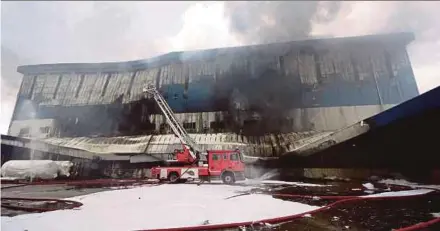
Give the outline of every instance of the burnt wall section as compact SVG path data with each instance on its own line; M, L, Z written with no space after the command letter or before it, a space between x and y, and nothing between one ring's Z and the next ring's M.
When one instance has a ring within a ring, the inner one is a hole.
M230 131L249 134L287 132L294 130L294 124L301 124L301 130L314 130L316 126L310 121L311 115L307 115L308 110L303 111L300 118L292 116L292 110L318 108L335 108L380 105L395 105L418 95L417 87L405 46L412 38L408 33L388 36L375 36L342 39L312 40L255 46L172 53L150 60L122 63L92 64L62 64L31 66L18 68L24 75L13 120L58 117L62 124L70 124L69 120L87 121L83 128L71 129L75 134L68 135L90 134L86 129L95 130L105 129L97 133L108 135L115 133L130 134L144 134L150 132L166 132L166 125L161 129L153 129L151 115L159 113L154 103L141 93L144 84L154 84L161 91L173 110L177 113L221 112L218 121L211 126L211 121L188 124L188 128L200 132Z

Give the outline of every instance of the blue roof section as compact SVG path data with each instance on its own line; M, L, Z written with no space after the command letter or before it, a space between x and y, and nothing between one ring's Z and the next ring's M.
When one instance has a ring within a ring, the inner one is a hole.
M194 60L203 60L212 59L221 54L235 53L240 54L251 54L248 52L256 51L257 53L263 49L278 49L287 45L298 46L309 46L313 47L320 46L343 45L345 46L349 44L359 45L372 42L380 44L390 43L394 43L398 42L406 45L415 39L414 34L406 32L401 33L370 35L350 37L313 39L270 44L254 45L250 46L234 47L220 48L204 50L185 51L173 52L147 59L131 61L121 62L89 63L62 63L50 64L28 65L20 66L16 69L19 73L26 74L55 73L77 72L81 73L94 72L109 72L132 71L160 66L169 64Z
M380 127L385 126L397 120L404 118L410 117L423 112L436 109L440 109L440 86L416 97L411 99L396 106L378 114L367 119L365 121L370 124L374 127Z

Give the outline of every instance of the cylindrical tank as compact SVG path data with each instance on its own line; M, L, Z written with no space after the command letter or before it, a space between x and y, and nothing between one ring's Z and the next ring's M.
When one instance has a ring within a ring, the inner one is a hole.
M8 177L18 179L26 179L30 178L41 179L53 179L59 176L70 176L70 168L74 165L69 161L63 161L41 160L10 160L4 164L1 168L1 173L2 177Z

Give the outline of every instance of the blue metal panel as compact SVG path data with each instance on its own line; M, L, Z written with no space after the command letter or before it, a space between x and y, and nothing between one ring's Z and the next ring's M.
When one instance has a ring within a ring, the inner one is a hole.
M193 111L198 109L202 109L202 111L209 111L213 109L214 94L213 87L214 82L212 78L205 78L200 81L189 84L188 91L187 110Z
M187 100L184 99L184 85L182 84L168 84L170 85L165 85L161 87L162 94L163 94L167 102L170 106L174 112L182 112L186 110Z
M187 93L185 94L185 84L171 84L162 86L161 90L165 96L166 100L174 112L178 113L190 111L209 111L213 109L214 95L213 87L214 82L212 78L202 78L201 80L194 82L190 83L187 90Z
M405 97L400 96L396 88L391 86L391 80L383 80L379 82L377 88L374 81L368 81L350 82L341 80L323 84L315 91L308 90L311 87L303 86L304 91L303 92L302 107L332 107L347 106L370 105L378 105L381 103L379 99L379 94L380 93L382 100L382 104L398 104L405 100ZM378 87L380 89L378 94Z
M367 119L366 121L378 127L384 126L392 122L402 118L409 117L428 110L440 109L440 86L434 89L412 99L392 108Z
M399 87L401 90L403 97L404 100L408 100L415 97L419 95L419 91L418 90L416 81L412 70L411 67L405 67L407 68L403 68L398 71L398 81Z
M414 97L418 95L417 87L412 77L411 72L403 72L398 76L391 78L387 77L377 78L377 83L372 79L361 81L345 81L341 79L319 84L315 89L310 85L298 83L301 87L291 87L292 91L299 91L301 99L299 104L292 101L292 107L310 108L311 107L329 107L352 106L389 104L398 104ZM185 88L184 84L172 84L163 86L162 89L167 97L167 101L175 112L197 111L211 111L214 107L214 103L215 93L213 88L215 83L213 79L206 77L196 82L192 82L188 86L186 97L184 96ZM248 86L255 84L255 80L246 80L253 82L244 83ZM257 92L249 91L249 94L260 94ZM297 93L293 92L291 93L297 97Z

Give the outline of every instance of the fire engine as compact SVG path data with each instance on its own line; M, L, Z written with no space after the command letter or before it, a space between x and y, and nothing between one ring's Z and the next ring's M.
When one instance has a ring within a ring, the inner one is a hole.
M245 166L241 152L238 149L234 150L200 150L199 146L188 134L184 128L177 120L172 110L166 101L160 93L154 86L149 85L143 88L143 92L151 95L164 115L169 126L182 145L183 150L176 150L174 154L174 161L168 161L168 166L158 166L151 169L151 176L160 180L168 180L172 182L184 182L188 180L194 180L209 181L217 179L221 179L226 184L232 184L238 181L245 179L244 174Z

